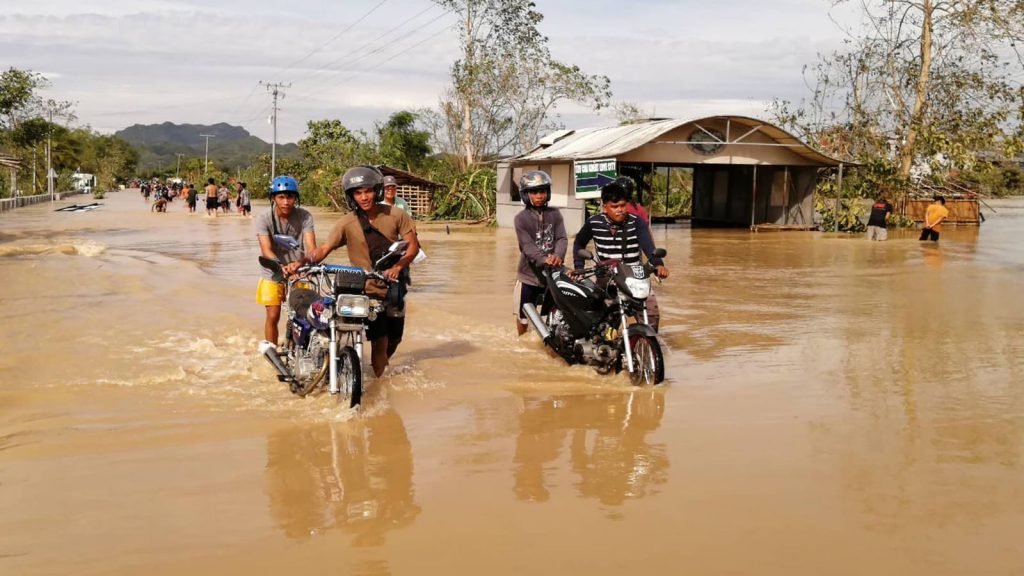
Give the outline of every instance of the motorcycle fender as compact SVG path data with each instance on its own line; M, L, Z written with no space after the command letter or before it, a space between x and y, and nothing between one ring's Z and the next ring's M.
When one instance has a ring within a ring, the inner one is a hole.
M628 327L627 331L630 336L637 335L650 336L648 337L657 338L657 333L649 325L636 323L638 324L633 324Z

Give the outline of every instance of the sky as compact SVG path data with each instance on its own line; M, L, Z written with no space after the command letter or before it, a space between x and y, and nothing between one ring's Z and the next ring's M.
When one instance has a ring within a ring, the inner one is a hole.
M457 18L429 0L130 0L4 0L0 18L0 66L40 71L52 82L44 96L76 102L77 123L107 134L131 125L163 122L240 125L269 143L273 133L269 120L273 97L261 82L285 84L278 114L278 142L294 142L304 136L307 121L336 117L350 128L369 131L396 110L435 107L449 80L449 67L459 56ZM534 0L545 17L540 26L555 59L610 78L614 100L631 102L657 117L687 117L727 113L766 117L766 104L777 98L797 101L810 94L802 68L842 45L841 17L831 0L631 0ZM615 117L570 104L560 106L558 120L568 128L615 124Z

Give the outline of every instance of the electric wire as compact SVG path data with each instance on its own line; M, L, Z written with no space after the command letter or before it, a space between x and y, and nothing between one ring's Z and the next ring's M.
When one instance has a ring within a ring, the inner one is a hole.
M381 0L381 1L355 21L327 41L315 48L304 56L282 68L279 73L289 70L297 64L301 63L320 51L367 18L383 5L388 0Z

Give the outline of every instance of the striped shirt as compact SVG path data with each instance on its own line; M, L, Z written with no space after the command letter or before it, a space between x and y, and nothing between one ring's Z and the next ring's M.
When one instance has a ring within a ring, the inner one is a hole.
M644 253L653 265L658 266L663 264L663 260L651 256L655 248L648 223L629 213L622 223L612 223L603 212L588 218L574 239L573 254L574 267L578 269L583 268L583 259L576 255L579 250L587 247L588 243L593 239L595 248L595 254L598 260L622 260L628 263L640 262L640 253Z

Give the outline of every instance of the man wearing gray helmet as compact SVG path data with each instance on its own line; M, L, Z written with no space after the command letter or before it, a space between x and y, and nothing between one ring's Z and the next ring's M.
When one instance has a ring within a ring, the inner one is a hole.
M388 175L383 178L384 195L382 203L392 206L395 206L401 209L411 216L412 214L406 201L397 195L397 180L392 176Z
M310 252L309 261L316 263L321 261L336 248L346 246L351 264L368 270L385 253L392 242L404 240L409 242L406 254L392 267L381 273L391 281L390 285L373 279L367 281L366 294L385 302L385 312L368 325L367 336L371 343L371 363L376 377L381 376L404 336L406 283L403 279L404 272L419 252L419 245L412 221L408 214L397 208L383 203L383 175L373 166L355 166L342 176L342 188L351 212L342 216L334 226L325 243Z
M528 328L527 319L521 305L528 302L533 303L545 292L532 267L559 266L563 263L568 243L563 218L559 210L548 206L551 196L551 179L545 172L537 170L524 172L519 181L519 194L525 208L515 216L514 225L521 254L517 270L517 279L514 289L514 311L518 336L524 334Z

